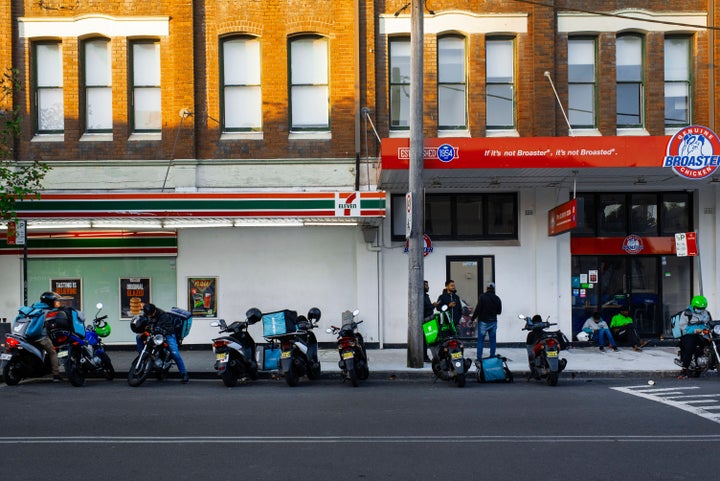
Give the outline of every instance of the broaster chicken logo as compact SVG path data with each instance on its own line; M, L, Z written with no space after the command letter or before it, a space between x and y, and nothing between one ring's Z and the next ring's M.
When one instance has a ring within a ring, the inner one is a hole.
M703 179L713 174L718 167L720 160L720 142L716 134L707 127L699 126L690 126L673 135L668 143L663 166L670 168L681 176L693 180Z

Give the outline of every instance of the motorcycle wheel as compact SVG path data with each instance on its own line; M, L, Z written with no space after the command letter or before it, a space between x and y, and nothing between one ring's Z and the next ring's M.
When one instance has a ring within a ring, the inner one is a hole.
M223 382L226 387L233 387L237 386L238 382L237 378L234 373L230 369L226 368L221 374L221 378Z
M73 352L68 358L66 362L65 368L68 379L71 384L76 387L82 387L85 383L85 377L81 370L80 363L80 353Z
M15 364L12 360L7 362L3 369L3 379L6 385L11 386L17 385L21 381L22 377L18 373L18 369Z
M296 387L299 383L299 377L296 371L293 363L291 363L285 375L285 379L288 386L292 387Z
M133 387L138 387L146 380L149 374L149 364L150 360L148 355L145 355L141 360L140 355L134 359L128 373L128 384Z
M466 375L467 374L463 373L455 376L454 380L457 387L464 387L466 383Z
M367 365L368 364L363 364L360 368L358 374L358 378L361 380L367 380L369 377L369 369Z
M557 372L549 372L547 377L546 379L546 383L550 386L556 386L558 382L559 377Z
M358 387L359 385L359 380L357 370L354 368L347 371L348 378L350 381L353 387Z
M102 373L106 380L112 381L115 375L115 371L111 361L108 355L103 352L100 356L102 368Z
M316 380L320 378L321 374L321 367L319 362L315 361L314 365L311 366L308 370L307 375L310 380Z

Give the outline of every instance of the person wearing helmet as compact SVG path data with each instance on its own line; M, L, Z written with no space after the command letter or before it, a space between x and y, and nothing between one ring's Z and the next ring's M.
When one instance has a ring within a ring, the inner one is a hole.
M177 340L175 333L175 328L173 320L168 313L152 304L148 303L143 305L143 312L154 329L162 333L165 337L172 356L176 364L181 375L181 383L189 383L189 376L183 360L179 352ZM141 352L143 347L142 335L137 335L136 340L139 352Z
M608 344L612 347L613 351L619 351L607 323L601 317L600 312L595 311L582 327L582 331L589 334L590 338L598 342L600 352L605 350L605 340L607 339Z
M59 363L57 353L54 348L52 342L48 336L47 328L43 322L41 337L32 340L36 344L45 352L49 359L53 378L53 382L60 382ZM45 306L37 306L47 312L61 307L61 295L51 291L45 291L40 297L40 304Z
M691 300L690 306L682 313L682 317L687 318L687 323L682 323L680 327L681 331L680 346L682 367L678 379L687 379L688 375L688 369L692 360L693 355L700 346L700 339L696 332L701 331L712 319L711 315L707 309L707 299L701 295L696 295Z

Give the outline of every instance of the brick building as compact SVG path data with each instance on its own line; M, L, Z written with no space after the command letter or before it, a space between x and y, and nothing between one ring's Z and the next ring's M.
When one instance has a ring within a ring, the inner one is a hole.
M411 5L406 1L259 0L155 1L12 0L0 20L0 64L18 68L24 87L15 102L23 114L23 137L15 147L17 162L44 161L51 166L42 200L24 203L19 214L30 221L29 297L34 297L60 279L81 280L83 303L117 305L119 318L128 318L122 279L142 279L153 303L193 308L190 290L197 279L212 279L216 305L197 316L230 318L254 305L268 311L291 307L301 311L317 304L330 320L347 308L359 307L369 320L367 339L373 343L404 343L407 336L407 263L403 248L409 117ZM442 1L425 1L424 39L425 233L433 248L424 260L433 295L452 276L470 306L490 279L514 312L550 314L568 333L595 308L610 316L619 302L630 302L646 336L667 334L666 320L703 285L692 259L676 257L672 234L695 230L715 260L717 197L710 172L693 181L662 166L673 135L694 124L715 129L715 10L712 2ZM0 264L18 276L1 281L0 316L10 318L22 296L20 250L5 246ZM576 192L580 222L571 234L548 236L548 210L571 199ZM499 334L500 341L517 341L522 335L513 314ZM717 260L703 270L708 293L719 284ZM193 342L205 342L212 333L204 326L191 333ZM114 329L111 342L130 342L130 330ZM637 237L642 247L630 254L626 244ZM703 155L718 155L709 139Z

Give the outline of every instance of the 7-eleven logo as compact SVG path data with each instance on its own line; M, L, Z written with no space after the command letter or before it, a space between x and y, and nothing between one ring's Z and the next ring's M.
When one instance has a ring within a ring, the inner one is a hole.
M358 217L361 215L360 206L360 192L353 192L351 193L335 193L335 216L346 217Z

